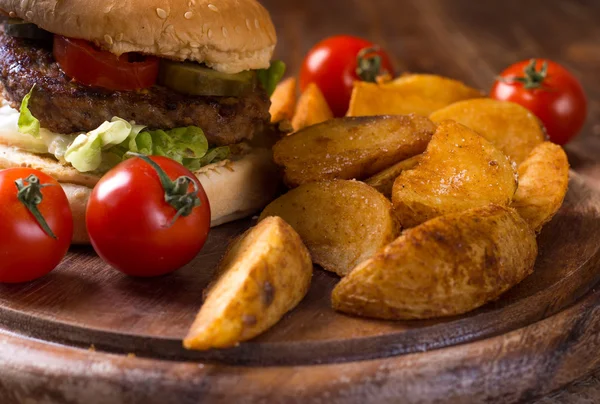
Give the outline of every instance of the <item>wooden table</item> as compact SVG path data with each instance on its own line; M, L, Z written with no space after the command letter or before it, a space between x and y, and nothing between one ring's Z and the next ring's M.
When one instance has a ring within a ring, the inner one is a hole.
M361 36L380 44L390 52L399 71L431 72L459 79L471 85L486 90L490 88L496 74L513 62L533 57L546 57L565 65L581 80L589 100L589 110L587 122L580 136L567 147L570 162L573 169L600 184L600 46L600 2L593 0L415 0L299 0L293 1L261 0L271 13L278 31L279 41L275 56L287 62L291 74L296 74L306 51L321 39L334 34L351 34ZM600 401L600 372L541 400L539 404L570 403L592 403Z

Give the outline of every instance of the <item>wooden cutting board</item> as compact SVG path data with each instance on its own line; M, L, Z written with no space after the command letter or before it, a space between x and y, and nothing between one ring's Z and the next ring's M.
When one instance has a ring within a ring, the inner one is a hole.
M391 322L362 319L336 313L329 307L330 292L339 278L317 268L310 291L302 303L266 334L232 349L195 353L183 349L180 343L201 304L202 294L229 240L252 224L250 219L214 228L204 250L191 264L173 274L155 279L132 279L108 267L88 248L74 248L60 267L43 279L24 285L0 285L0 403L24 402L73 403L141 403L254 402L313 401L333 402L438 401L462 403L467 400L511 402L542 394L584 375L600 365L600 314L600 293L592 289L600 275L600 194L575 173L571 173L570 187L564 206L538 237L540 252L534 274L495 302L464 316L432 321Z

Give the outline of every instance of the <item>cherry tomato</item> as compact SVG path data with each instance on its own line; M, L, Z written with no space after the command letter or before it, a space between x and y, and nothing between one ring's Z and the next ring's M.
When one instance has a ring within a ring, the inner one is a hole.
M581 129L585 121L587 112L587 101L581 84L567 69L555 62L543 59L533 59L519 62L512 65L502 72L499 78L493 86L490 96L495 99L515 102L527 108L541 120L551 141L560 145L564 145L574 137Z
M101 87L117 91L123 91L147 88L155 84L158 76L159 66L159 59L154 57L126 54L119 56L97 48L88 41L63 37L55 34L53 49L54 58L68 76L85 85ZM129 60L134 57L139 60Z
M362 50L371 48L375 46L372 42L353 36L340 35L328 38L320 42L311 49L306 56L302 65L300 77L300 85L302 92L311 83L315 82L322 92L335 116L344 116L347 112L354 81L361 79L357 73L357 57ZM374 52L369 52L369 56L379 55L381 70L377 73L394 75L394 70L389 56L382 49ZM367 81L374 81L370 77Z
M64 257L71 243L73 232L73 220L68 200L62 188L56 180L40 171L28 168L13 168L0 171L0 282L15 283L34 280L52 271ZM18 197L19 187L24 188L21 193L23 200ZM31 211L41 214L40 222ZM47 230L43 228L44 223L48 226ZM32 210L28 210L28 204Z
M132 157L119 164L105 175L94 188L87 205L86 218L87 229L93 246L99 256L116 269L133 276L148 277L169 273L183 266L194 258L204 245L210 226L210 206L206 194L197 178L187 169L180 164L168 158L157 156L147 157ZM188 213L177 216L179 210L166 201L164 180L171 182L179 177L188 178L178 194L195 200L199 205L191 208ZM163 181L159 174L161 170L166 176Z

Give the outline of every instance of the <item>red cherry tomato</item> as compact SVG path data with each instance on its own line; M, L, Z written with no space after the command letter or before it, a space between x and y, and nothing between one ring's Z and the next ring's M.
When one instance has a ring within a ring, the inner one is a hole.
M99 256L116 269L133 276L149 277L169 273L183 266L193 259L204 245L210 228L210 206L206 194L197 178L187 169L180 164L165 157L153 156L149 158L160 167L171 181L181 177L187 177L194 183L188 182L180 189L183 193L198 199L200 204L192 208L189 214L176 217L178 210L166 201L164 188L157 169L148 162L138 157L131 158L119 164L105 175L94 188L87 205L86 218L87 229L93 246Z
M515 102L525 107L538 117L544 125L550 140L556 144L563 145L572 139L581 129L585 121L587 110L587 101L581 84L571 73L559 64L549 60L539 59L535 60L526 60L512 65L502 72L499 79L494 84L490 96L495 99Z
M68 76L85 85L101 87L117 91L123 91L147 88L155 84L158 76L159 66L159 58L135 55L138 60L129 60L132 55L126 54L117 56L109 52L98 49L88 41L63 37L55 34L53 49L54 58Z
M302 92L311 83L315 82L322 92L335 116L344 116L347 112L354 81L362 79L357 75L357 56L361 50L375 47L372 42L353 36L340 35L328 38L315 45L307 54L302 65L300 77L300 85ZM394 72L393 66L389 57L384 51L379 50L368 55L378 55L381 59L381 74L388 73L393 76Z
M15 283L34 280L52 271L64 257L71 243L73 232L73 220L68 200L62 188L56 180L40 171L28 168L13 168L0 171L0 282ZM32 201L33 209L38 211L42 218L40 223L18 196L17 180L24 189L23 194L29 193L30 197L24 199ZM41 202L35 204L35 193L41 193ZM48 232L42 226L44 221L49 228ZM36 179L40 181L41 187L36 186Z

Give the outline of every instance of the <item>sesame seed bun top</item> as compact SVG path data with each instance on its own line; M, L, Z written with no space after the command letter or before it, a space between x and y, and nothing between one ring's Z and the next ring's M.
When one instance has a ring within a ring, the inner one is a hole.
M33 23L50 32L68 37L85 39L117 55L129 52L136 52L179 60L189 60L203 63L216 70L227 73L236 73L241 71L268 67L276 42L276 33L269 14L256 0L36 0L0 0L0 8L13 17L17 17Z

